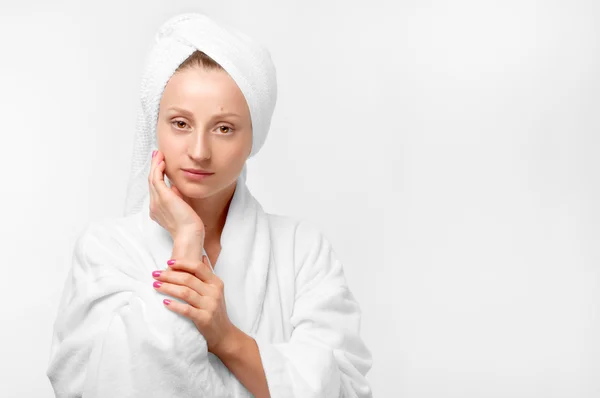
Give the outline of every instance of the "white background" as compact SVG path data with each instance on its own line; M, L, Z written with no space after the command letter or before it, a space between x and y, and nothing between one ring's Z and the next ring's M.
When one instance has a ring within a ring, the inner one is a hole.
M345 265L347 280L363 310L362 335L373 353L374 366L368 375L375 397L439 398L524 397L600 398L600 251L599 247L600 41L600 3L596 1L471 0L439 1L140 1L70 1L3 2L0 11L0 64L1 154L2 270L0 342L0 384L2 397L52 397L52 389L45 375L53 323L76 238L86 223L122 213L131 158L142 63L157 27L169 17L183 11L201 11L241 29L269 47L278 73L279 97L267 142L257 157L249 160L248 185L267 211L310 219L322 228Z

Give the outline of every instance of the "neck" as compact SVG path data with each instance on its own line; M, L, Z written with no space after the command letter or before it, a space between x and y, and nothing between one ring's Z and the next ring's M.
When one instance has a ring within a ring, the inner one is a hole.
M184 196L187 202L194 210L203 221L205 230L205 238L204 240L205 246L219 243L225 225L230 204L236 188L236 182L217 193L206 198L188 198Z

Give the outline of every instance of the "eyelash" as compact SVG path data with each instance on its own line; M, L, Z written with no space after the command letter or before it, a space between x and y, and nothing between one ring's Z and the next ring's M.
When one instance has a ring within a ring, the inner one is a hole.
M217 127L224 127L228 128L229 131L230 132L221 134L222 135L228 135L232 134L233 131L235 131L234 129L228 126L224 125L220 125ZM187 123L183 121L179 120L176 120L171 122L171 125L173 125L176 123L183 123L187 125ZM175 126L177 129L181 129L179 127Z

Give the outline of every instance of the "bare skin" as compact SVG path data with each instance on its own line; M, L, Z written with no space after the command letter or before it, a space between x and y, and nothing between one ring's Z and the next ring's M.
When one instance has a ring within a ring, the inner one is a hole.
M209 70L193 67L175 73L167 83L160 102L157 129L158 149L164 154L166 166L165 173L169 179L180 191L184 200L192 207L204 223L205 237L205 247L213 264L215 264L220 250L220 239L227 215L228 208L235 189L237 179L251 151L252 145L252 128L249 108L243 94L233 79L224 71ZM185 176L181 168L192 168L201 169L215 173L202 181L192 181ZM190 114L171 109L174 107L189 110ZM231 112L239 116L219 116L219 114Z
M260 398L270 398L267 381L256 341L233 324L227 316L223 281L210 269L206 256L202 256L202 247L206 251L212 264L216 265L221 248L220 240L236 185L236 181L251 151L252 141L251 119L245 98L231 77L224 71L206 70L195 67L175 73L167 84L161 100L157 125L158 151L154 157L148 179L151 199L150 204L150 216L171 233L174 243L172 256L175 260L166 271L153 271L156 290L185 301L165 300L165 307L192 320L201 334L205 337L209 351L216 355L253 395ZM202 169L214 173L200 181L192 180L184 174L182 168ZM238 116L222 116L222 112L232 112ZM164 175L172 182L170 188L165 184ZM188 109L188 113L173 108Z

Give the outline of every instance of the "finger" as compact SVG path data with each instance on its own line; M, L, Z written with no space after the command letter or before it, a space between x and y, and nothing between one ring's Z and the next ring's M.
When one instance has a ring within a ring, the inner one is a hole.
M152 180L153 173L155 165L159 163L158 159L161 155L161 152L157 150L155 154L151 159L150 171L148 175L148 183L151 184Z
M164 271L159 273L161 274L156 276L153 272L153 278L158 281L179 286L187 287L191 289L197 293L201 295L209 295L211 291L206 283L197 278L196 276L188 272L173 270ZM159 289L163 287L161 286Z
M214 309L215 304L214 299L207 295L201 295L197 292L189 287L164 282L158 287L155 286L155 290L159 291L159 292L181 300L195 308L200 309Z
M156 199L158 194L155 188L153 183L155 168L158 163L158 158L163 155L158 150L153 158L152 156L150 170L148 175L148 179L149 191L151 195L151 199L154 200Z
M153 180L153 186L156 192L160 199L166 198L168 194L169 188L166 184L164 180L164 171L166 167L164 160L162 160L155 166Z
M167 308L174 312L184 316L189 319L201 323L206 324L209 317L209 313L205 310L201 308L198 308L186 303L182 303L177 300L164 299L163 302Z
M203 282L211 284L215 283L217 278L215 274L214 274L205 260L201 262L191 262L184 259L175 260L174 258L175 262L169 266L173 269L187 272L195 276ZM203 256L203 258L207 256Z
M156 207L156 203L157 193L154 187L152 182L155 164L156 164L156 156L158 151L153 151L155 155L151 157L151 161L150 170L147 177L148 184L149 200L149 215L151 219L156 221L156 216L155 212L157 211Z

